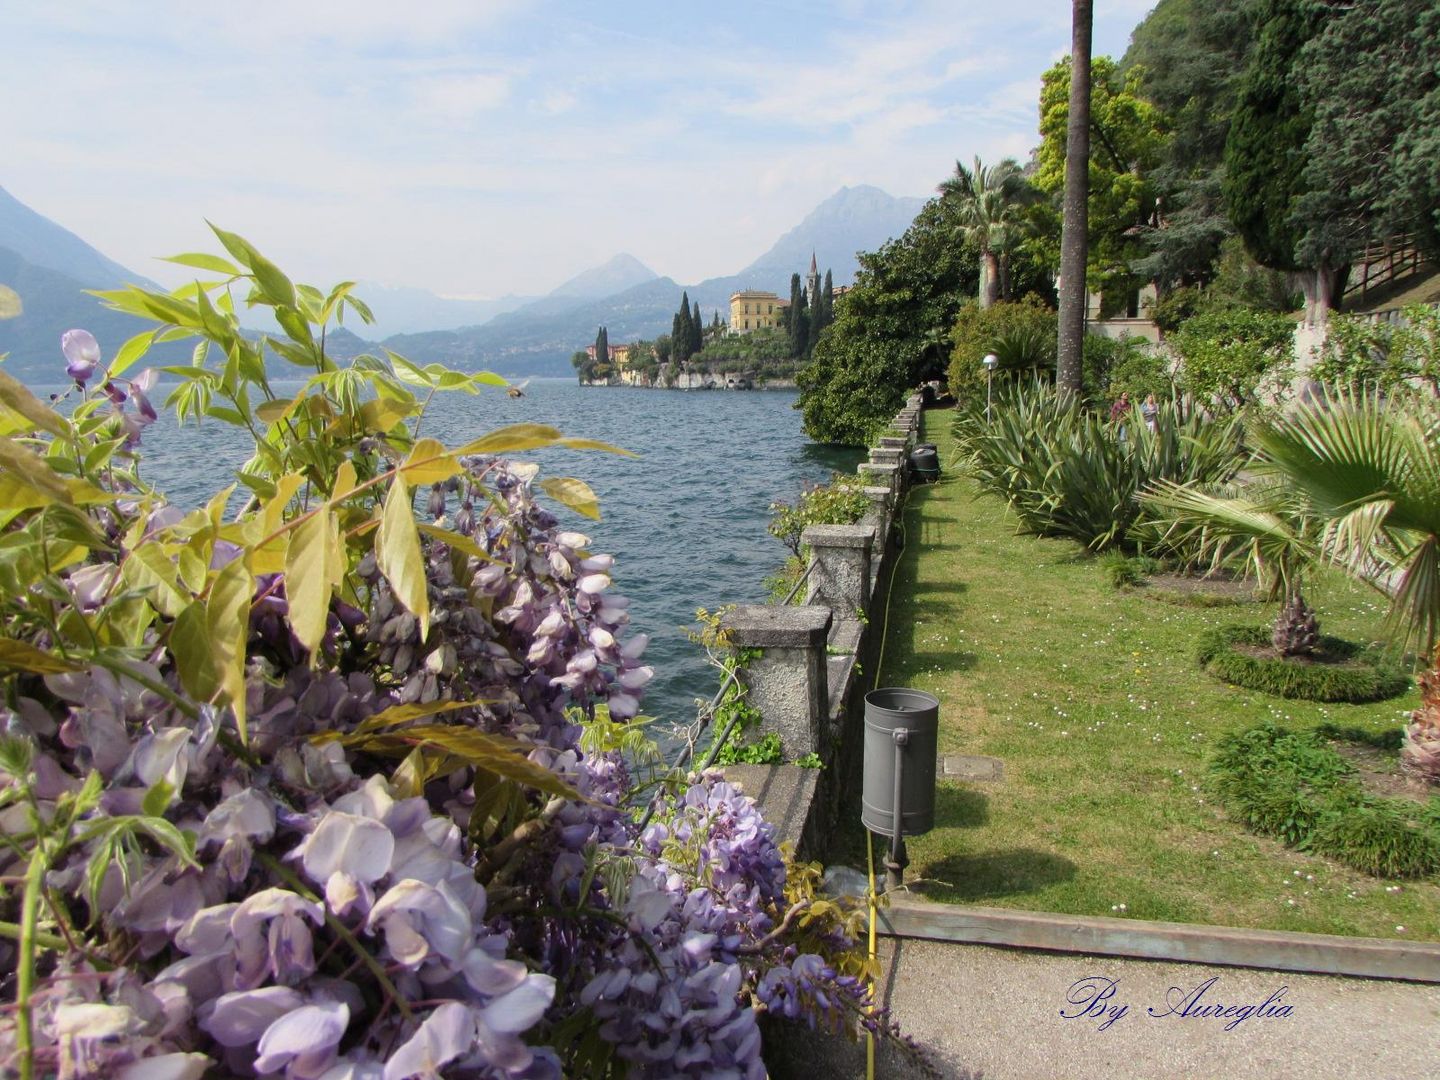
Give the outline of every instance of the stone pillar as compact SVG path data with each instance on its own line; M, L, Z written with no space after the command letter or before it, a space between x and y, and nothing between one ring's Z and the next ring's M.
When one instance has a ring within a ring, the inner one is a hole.
M810 605L825 605L834 612L836 619L857 619L866 608L869 594L871 553L876 533L872 527L861 525L820 525L806 527L801 534L801 545L810 549L810 569L807 585L806 603Z
M899 467L903 465L904 457L904 452L903 448L880 446L869 450L869 461L878 464L889 464Z
M744 663L739 672L740 682L748 688L747 702L762 715L761 730L779 734L787 761L821 749L828 708L828 690L826 644L833 613L828 607L809 606L740 605L725 613L720 624L737 650L759 650L759 656Z
M878 464L871 462L860 463L856 471L864 478L867 486L885 486L893 499L899 490L899 467L892 464Z
M908 440L905 436L897 435L882 435L879 439L879 449L891 449L905 451L908 447Z
M862 523L871 525L875 528L877 537L885 535L890 511L890 492L887 486L864 486L861 492L870 500L870 507L862 518Z

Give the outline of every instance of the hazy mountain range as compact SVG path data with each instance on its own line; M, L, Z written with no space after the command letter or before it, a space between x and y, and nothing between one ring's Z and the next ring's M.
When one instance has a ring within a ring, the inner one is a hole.
M768 289L787 296L791 273L806 273L813 251L821 271L831 270L836 285L850 283L857 268L856 252L875 249L907 228L925 200L893 197L876 187L841 188L740 272L685 285L657 275L631 255L619 254L603 265L580 272L543 297L508 296L492 300L446 298L425 290L368 283L355 290L377 315L375 324L350 323L326 342L340 356L371 350L380 343L418 362L440 361L469 371L487 367L507 375L570 374L570 354L592 342L601 324L615 344L668 332L683 290L699 303L706 322L717 309L727 318L729 294L741 288ZM22 379L56 381L59 333L75 325L88 328L111 350L145 326L140 320L103 309L84 289L112 288L125 282L153 284L102 255L76 235L29 209L0 188L0 282L19 292L25 310L20 318L0 322L0 353L10 353L5 367ZM159 358L180 363L190 350L183 342L170 345Z

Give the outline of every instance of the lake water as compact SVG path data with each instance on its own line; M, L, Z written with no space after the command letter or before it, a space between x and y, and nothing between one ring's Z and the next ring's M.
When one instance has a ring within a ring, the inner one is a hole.
M804 484L827 480L833 471L853 471L862 454L813 444L803 435L793 391L711 392L582 387L570 379L534 379L520 400L488 387L480 395L440 394L431 404L421 432L457 446L495 427L524 421L551 424L568 435L598 439L638 453L635 459L602 453L553 450L515 456L539 460L542 476L571 475L587 481L599 497L603 519L597 523L562 510L562 521L593 538L593 550L615 555L615 590L631 598L631 626L652 636L646 659L657 671L645 697L644 711L665 721L685 723L694 718L696 698L709 699L719 684L701 649L684 636L697 608L766 601L763 578L784 562L788 550L766 532L771 502L795 499ZM145 434L145 475L175 500L195 505L231 481L233 469L248 457L247 440L218 421L180 431L168 413Z

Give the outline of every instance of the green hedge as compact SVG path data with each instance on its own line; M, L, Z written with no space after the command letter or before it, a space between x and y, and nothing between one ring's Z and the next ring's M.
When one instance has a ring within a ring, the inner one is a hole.
M1427 806L1406 800L1379 798L1366 793L1354 778L1355 768L1316 731L1296 733L1269 723L1223 738L1210 765L1211 785L1231 812L1255 832L1278 838L1289 846L1332 858L1366 874L1388 878L1415 878L1440 871L1440 796L1432 796Z
M1281 697L1323 702L1366 703L1401 695L1409 687L1410 679L1379 651L1362 650L1359 645L1323 635L1319 644L1324 653L1342 663L1304 663L1252 656L1234 649L1235 644L1263 647L1271 645L1271 630L1267 627L1228 625L1209 630L1201 638L1197 658L1201 667L1224 682Z

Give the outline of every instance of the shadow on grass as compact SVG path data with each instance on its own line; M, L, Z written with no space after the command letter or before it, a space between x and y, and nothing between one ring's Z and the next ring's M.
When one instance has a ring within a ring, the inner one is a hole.
M935 794L935 820L938 827L971 827L989 823L988 796L971 788L958 786L948 783L937 783Z
M934 862L912 865L907 876L916 884L918 892L927 899L943 902L967 902L1003 898L1036 891L1042 888L1074 879L1077 867L1071 860L1047 852L1022 848L1010 850L979 852L953 855Z
M926 596L951 594L958 595L966 593L970 587L966 582L958 580L915 582L912 575L911 581L897 580L896 585L905 587L908 593L905 603L913 607L918 607Z

